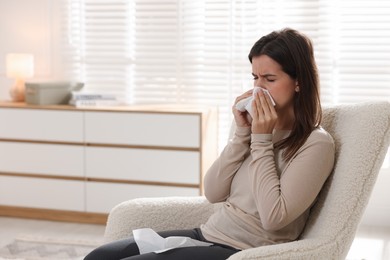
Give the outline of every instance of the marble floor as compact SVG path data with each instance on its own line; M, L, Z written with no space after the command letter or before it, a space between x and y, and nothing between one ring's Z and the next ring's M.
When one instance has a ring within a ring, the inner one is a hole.
M18 218L0 217L0 248L12 241L16 238L22 236L39 236L49 238L72 240L84 240L103 243L104 225L83 224L60 222L25 219ZM346 260L385 260L390 259L390 227L375 227L361 226L358 231Z

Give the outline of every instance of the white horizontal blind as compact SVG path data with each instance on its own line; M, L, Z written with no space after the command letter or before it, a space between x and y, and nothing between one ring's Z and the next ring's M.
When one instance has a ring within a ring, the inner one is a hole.
M226 144L228 129L232 120L231 109L235 97L253 86L250 64L247 57L251 47L261 36L285 27L291 27L299 30L306 34L313 40L316 59L320 74L322 102L326 105L330 104L359 102L365 100L390 100L390 1L335 0L197 0L64 0L64 50L66 50L66 67L69 72L85 82L88 89L114 92L133 103L188 103L218 106L220 113L219 135L220 149Z
M367 100L381 100L385 99L390 100L390 1L384 0L373 1L351 0L346 0L342 1L335 1L335 8L337 11L337 24L335 27L337 30L337 43L338 48L335 54L335 70L337 73L337 79L334 96L335 103L352 103Z
M68 73L76 79L84 82L86 90L109 92L115 94L124 100L129 98L128 92L132 82L133 41L131 39L133 23L131 21L133 8L132 4L124 0L66 0L64 7L64 18L63 27L66 34L63 44L67 59L65 64L68 69Z

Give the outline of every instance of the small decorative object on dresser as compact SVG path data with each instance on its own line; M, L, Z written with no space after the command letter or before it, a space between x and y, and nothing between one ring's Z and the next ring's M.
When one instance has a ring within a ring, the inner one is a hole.
M25 101L27 104L40 105L53 105L68 104L71 97L71 92L75 90L79 90L83 88L84 83L80 82L62 81L48 81L44 82L25 82Z
M10 95L13 101L24 101L25 95L25 84L24 80L27 78L32 77L34 73L34 59L32 54L21 54L11 53L6 55L6 75L11 78L15 78L15 84L11 87L10 91Z

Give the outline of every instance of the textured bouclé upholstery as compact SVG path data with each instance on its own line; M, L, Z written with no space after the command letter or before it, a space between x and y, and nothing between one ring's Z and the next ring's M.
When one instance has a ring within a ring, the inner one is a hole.
M334 137L336 146L336 161L334 169L320 194L317 202L313 208L304 231L299 240L287 243L248 249L232 255L229 259L341 259L345 259L374 185L387 150L389 146L390 136L390 102L372 102L352 105L341 105L324 109L322 126ZM133 229L144 227L149 227L158 231L173 229L194 228L205 222L218 205L210 205L204 197L170 197L168 198L152 198L136 199L121 203L112 210L109 216L105 236L106 242L128 237Z

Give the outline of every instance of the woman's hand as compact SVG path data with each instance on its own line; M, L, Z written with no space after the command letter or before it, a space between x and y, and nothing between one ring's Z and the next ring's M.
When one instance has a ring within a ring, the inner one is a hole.
M252 124L252 130L251 128L253 134L271 134L277 122L278 117L275 109L269 96L264 94L263 91L258 91L255 95L252 105L252 113L253 119Z
M237 126L240 127L250 127L251 125L251 118L248 112L246 111L242 112L236 109L236 104L240 101L251 96L252 96L253 90L253 89L250 90L237 97L232 108L232 110L235 120Z

